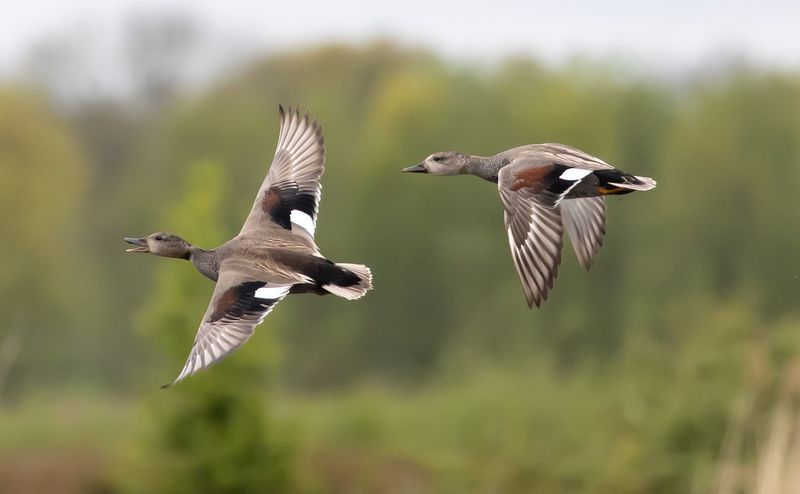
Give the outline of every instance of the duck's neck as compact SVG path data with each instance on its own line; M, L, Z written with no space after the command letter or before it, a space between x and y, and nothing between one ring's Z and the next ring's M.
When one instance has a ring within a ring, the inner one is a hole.
M491 182L497 183L499 170L509 163L509 161L500 155L491 156L491 157L472 156L466 167L467 173L477 176Z
M213 250L205 250L194 246L190 246L188 257L187 257L201 274L214 281L217 281L218 277L218 266L216 252Z

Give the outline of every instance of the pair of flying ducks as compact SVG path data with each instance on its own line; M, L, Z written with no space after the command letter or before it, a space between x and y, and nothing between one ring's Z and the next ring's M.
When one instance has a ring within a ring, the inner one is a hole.
M127 250L189 260L205 276L217 283L185 365L173 384L208 367L245 343L269 312L287 295L299 293L332 294L351 300L361 298L372 286L372 274L365 265L332 262L321 253L314 238L325 160L324 141L320 124L297 111L279 108L281 124L276 152L268 173L257 194L251 210L239 234L216 249L207 250L194 246L177 235L159 232L143 238L124 238L136 247ZM586 153L563 144L532 144L507 150L490 157L475 156L458 152L441 152L430 155L422 162L401 171L437 175L474 175L497 184L504 211L505 224L512 255L529 307L538 306L546 299L558 272L565 229L582 268L589 269L602 243L605 227L606 205L603 197L653 189L657 185L653 179L625 173Z

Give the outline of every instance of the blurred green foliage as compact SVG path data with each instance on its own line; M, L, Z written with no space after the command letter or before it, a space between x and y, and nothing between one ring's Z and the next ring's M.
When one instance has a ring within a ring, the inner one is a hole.
M93 393L146 403L139 419L147 433L133 464L158 466L155 475L133 479L169 491L267 491L267 487L305 492L548 492L635 493L712 492L738 399L754 403L741 430L742 472L753 462L786 369L798 355L800 268L800 75L735 69L674 84L615 76L613 67L581 64L552 70L527 59L510 59L490 69L444 63L425 52L378 44L358 48L336 46L268 57L250 64L203 92L186 94L155 111L141 112L120 102L91 102L58 114L47 108L46 97L9 87L0 92L0 182L4 233L1 287L6 328L18 317L25 328L20 354L0 392L8 407L24 407L34 390ZM367 263L374 271L376 289L358 303L313 296L288 297L246 346L218 366L164 392L156 389L180 370L213 286L185 263L126 254L121 238L168 229L203 247L213 247L238 232L275 149L278 103L298 104L319 118L326 136L327 164L317 241L325 255L337 261ZM533 142L567 142L630 172L654 177L660 184L653 192L609 199L608 235L594 270L582 273L568 248L551 298L541 310L528 311L507 250L498 195L491 185L470 177L446 179L401 175L398 170L438 150L453 149L482 155ZM0 450L11 451L26 440L0 427Z
M88 173L85 157L73 139L65 123L59 120L36 94L17 88L0 88L0 211L0 227L4 240L0 244L0 288L3 300L0 335L17 327L24 327L24 347L37 350L22 352L17 371L22 379L32 369L38 368L41 376L56 377L67 367L82 378L86 378L86 373L80 371L81 353L88 348L90 354L94 352L92 336L99 321L91 314L80 314L79 305L88 303L94 293L91 283L75 282L74 273L90 269L80 256L78 246L83 232L90 231L90 224L81 217L85 202ZM16 386L16 379L11 378L7 383L12 393ZM91 328L79 331L88 321L92 321ZM75 357L66 359L52 356L71 354Z

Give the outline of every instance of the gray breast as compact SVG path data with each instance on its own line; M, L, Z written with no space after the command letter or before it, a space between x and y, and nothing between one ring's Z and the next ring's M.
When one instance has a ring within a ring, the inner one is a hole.
M218 281L219 272L218 259L215 251L209 251L198 249L192 253L190 260L199 272L204 276L214 281Z

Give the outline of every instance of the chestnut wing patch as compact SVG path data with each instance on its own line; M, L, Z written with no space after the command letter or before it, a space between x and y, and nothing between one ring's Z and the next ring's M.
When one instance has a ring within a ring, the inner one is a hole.
M553 170L553 165L546 165L548 166L531 167L523 169L514 174L514 180L510 190L515 191L524 188L532 188L535 190L541 190L546 184L546 182L551 182L547 178Z
M288 230L292 230L293 225L298 225L306 229L313 235L314 222L316 221L318 198L316 193L312 191L304 191L294 182L283 182L272 186L264 193L261 203L262 210L269 215L273 222ZM302 214L308 217L308 221L298 221L298 217L302 218Z
M260 298L256 296L256 292L267 284L263 282L247 282L231 287L222 294L217 300L212 313L206 321L210 323L216 322L224 319L231 320L238 320L250 315L259 314L269 309L280 298Z

